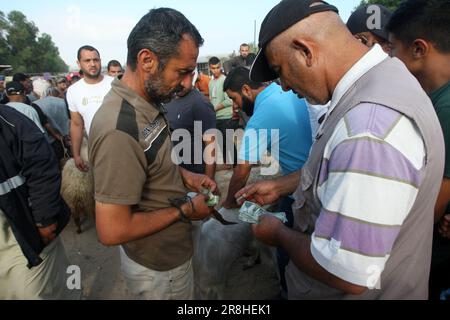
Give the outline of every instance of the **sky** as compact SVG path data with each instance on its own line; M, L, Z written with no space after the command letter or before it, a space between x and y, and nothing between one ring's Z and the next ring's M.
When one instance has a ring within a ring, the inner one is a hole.
M33 21L41 33L49 33L60 52L61 57L72 69L76 69L76 55L78 48L84 45L92 45L100 51L102 62L105 66L112 59L125 63L127 54L126 43L129 34L140 18L153 8L168 7L180 10L197 28L206 42L200 50L200 57L229 54L238 50L241 43L254 42L254 26L256 22L258 36L261 23L266 15L280 0L230 0L226 1L204 0L130 0L126 1L108 0L42 0L38 1L20 0L2 2L1 10L6 14L15 9L24 13L29 21ZM327 0L339 8L342 19L346 21L355 7L359 4L360 0Z

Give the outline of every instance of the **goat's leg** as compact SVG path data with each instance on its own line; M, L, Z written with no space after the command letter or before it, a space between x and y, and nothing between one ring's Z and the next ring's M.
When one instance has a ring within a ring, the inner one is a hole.
M74 221L77 228L77 231L76 229L77 234L81 234L82 233L81 224L81 220L79 214L75 214L74 217Z

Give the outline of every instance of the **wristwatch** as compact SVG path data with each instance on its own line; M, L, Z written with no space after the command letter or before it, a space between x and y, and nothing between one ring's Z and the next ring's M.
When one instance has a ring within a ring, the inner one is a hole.
M179 215L181 222L186 223L191 223L191 219L186 215L182 208L183 205L187 203L190 203L192 210L193 208L192 201L190 197L188 196L186 196L182 198L169 199L170 204L174 207L179 211Z

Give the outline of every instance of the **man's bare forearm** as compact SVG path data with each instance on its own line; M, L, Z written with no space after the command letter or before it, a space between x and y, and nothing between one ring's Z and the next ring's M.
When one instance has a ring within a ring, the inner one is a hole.
M280 197L292 195L296 190L298 187L300 182L300 178L301 170L298 171L293 173L289 175L288 175L275 179L277 192L280 196Z
M209 164L205 165L205 175L212 179L213 180L215 180L216 166L216 164L207 165Z
M157 233L165 229L180 220L179 210L175 208L169 208L158 210L151 212L144 212L132 213L129 206L120 206L97 203L96 206L97 217L96 221L99 238L104 245L118 245L142 239ZM189 204L182 207L184 212L190 212Z
M367 288L352 284L342 279L341 279L330 273L317 263L311 253L311 237L303 233L284 227L283 226L278 235L278 239L281 245L288 253L291 260L297 268L309 276L329 286L342 291L348 294L359 295L365 292Z
M61 134L59 131L52 127L50 123L47 123L45 126L45 128L55 140L60 140L62 139L62 135Z
M236 202L234 195L245 186L247 182L251 172L251 165L243 164L239 164L241 165L237 165L234 169L233 175L230 181L229 186L226 202L227 203L231 204L231 203L235 204Z
M72 144L72 152L74 157L80 157L81 148L83 136L83 126L81 125L82 126L75 124L71 124L70 132Z
M215 180L216 166L216 154L214 149L210 154L206 154L204 155L205 159L204 159L206 164L205 167L205 174L213 180ZM205 145L205 149L209 146L215 143L215 136L209 136L205 135L203 139L204 139Z

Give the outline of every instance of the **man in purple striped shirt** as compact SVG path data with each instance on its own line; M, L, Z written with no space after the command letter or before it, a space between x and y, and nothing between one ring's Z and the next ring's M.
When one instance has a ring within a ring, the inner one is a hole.
M294 230L287 229L273 217L265 216L253 229L256 237L268 244L281 246L289 253L291 260L286 272L290 299L426 299L428 295L428 282L433 223L433 209L439 190L444 161L442 132L438 129L439 123L430 101L415 79L398 59L391 59L377 43L371 50L354 39L336 13L337 9L321 1L284 0L268 14L261 28L260 41L260 52L252 68L251 77L253 81L267 81L280 76L284 89L297 91L312 104L325 104L330 101L329 109L320 127L308 161L300 172L272 181L261 182L243 189L235 195L264 204L273 203L281 195L294 193Z

